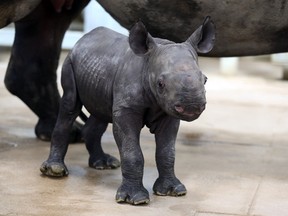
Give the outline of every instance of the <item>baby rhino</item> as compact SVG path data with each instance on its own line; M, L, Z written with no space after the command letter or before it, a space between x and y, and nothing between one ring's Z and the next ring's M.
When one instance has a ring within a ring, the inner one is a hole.
M64 162L64 158L67 151L69 139L69 132L75 119L82 114L81 109L83 104L91 115L82 132L90 155L89 166L96 168L115 168L120 166L120 162L115 158L103 152L101 145L101 138L109 123L113 123L113 133L120 153L122 174L122 182L116 194L116 201L134 204L143 204L149 202L149 194L142 184L144 160L139 143L140 130L145 126L149 128L151 133L155 134L156 146L156 160L159 176L152 187L156 195L164 195L179 196L187 194L186 188L176 177L174 171L175 149L175 142L180 120L192 121L198 118L205 108L206 102L204 85L207 79L199 69L197 59L197 52L202 53L210 52L214 44L215 30L213 23L208 16L202 25L183 43L176 43L166 40L152 37L147 31L142 22L137 22L132 28L128 37L103 27L97 28L84 36L75 46L64 62L61 81L64 92L61 102L58 119L53 134L49 158L42 165L40 169L43 174L50 176L64 176L69 174Z

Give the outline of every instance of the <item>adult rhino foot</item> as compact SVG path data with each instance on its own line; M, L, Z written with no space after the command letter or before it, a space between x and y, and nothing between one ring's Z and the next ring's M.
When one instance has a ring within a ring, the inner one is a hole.
M186 195L187 191L185 187L177 178L173 179L168 179L158 178L154 184L153 189L153 190L156 195L165 196L169 195L172 196L181 196Z
M150 202L149 195L148 191L142 186L138 187L131 186L127 185L121 185L117 191L116 198L116 202L121 203L128 203L134 205L140 205L147 204Z
M55 121L50 119L51 120L47 120L39 119L39 120L35 127L35 133L38 139L42 140L43 141L51 141L52 133L55 126ZM70 133L70 137L69 141L70 143L74 143L83 142L82 134L81 132L83 125L77 122L74 122L72 129Z
M66 166L63 162L52 162L46 161L41 165L40 170L44 175L52 177L63 177L68 175L69 174L68 170Z
M116 158L108 154L104 154L101 158L97 158L96 160L91 158L89 160L89 166L93 168L102 170L105 169L115 169L119 167L120 167L120 161Z
M39 119L35 127L35 133L38 139L42 140L43 141L49 141L51 140L51 136L55 125L55 120L50 120L52 119L47 120Z

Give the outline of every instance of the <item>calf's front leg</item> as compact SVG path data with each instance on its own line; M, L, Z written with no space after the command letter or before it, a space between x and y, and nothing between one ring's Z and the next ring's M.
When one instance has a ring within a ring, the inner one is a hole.
M175 142L180 122L181 121L167 116L160 121L157 128L155 133L156 145L156 161L157 167L159 174L159 176L155 183L154 182L153 190L155 194L163 196L168 195L175 196L179 196L186 195L187 191L184 185L176 178L174 170L175 154Z
M144 160L139 141L140 132L142 128L142 116L138 116L137 114L124 114L123 112L120 114L116 114L113 119L113 133L120 153L121 161L122 179L122 183L117 192L116 196L116 200L118 203L125 202L136 205L149 203L149 195L148 191L144 188L142 180L143 180L143 174Z

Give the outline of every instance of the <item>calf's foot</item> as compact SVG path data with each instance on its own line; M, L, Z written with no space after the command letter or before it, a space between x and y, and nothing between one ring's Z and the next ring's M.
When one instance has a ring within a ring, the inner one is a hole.
M186 195L187 191L184 185L176 178L170 178L172 179L166 178L158 178L154 184L153 189L153 190L156 195L165 196L169 195L172 196L181 196Z
M93 168L101 170L106 169L115 169L119 167L120 167L120 161L116 158L108 154L104 154L101 158L98 157L95 159L91 157L90 156L89 162L89 166Z
M128 184L122 184L117 191L116 198L116 202L121 203L128 203L134 205L148 204L150 200L148 191L142 186L144 185L139 186L135 186Z
M47 160L48 161L43 162L40 168L40 170L44 175L52 177L63 177L68 175L69 173L67 168L64 162L55 162Z

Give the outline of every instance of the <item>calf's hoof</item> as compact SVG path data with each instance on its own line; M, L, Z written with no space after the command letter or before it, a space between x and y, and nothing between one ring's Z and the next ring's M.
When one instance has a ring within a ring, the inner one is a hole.
M134 205L140 205L147 204L150 202L149 195L148 191L142 186L140 187L135 187L127 185L128 186L122 185L121 185L117 191L116 198L116 202L121 203L128 203Z
M44 175L52 177L63 177L68 175L69 173L67 168L64 163L58 162L50 162L46 161L41 165L40 170Z
M181 196L186 195L187 191L185 187L177 178L173 179L164 179L158 178L154 184L153 189L153 190L156 195L163 196L168 196L166 195L173 196Z
M96 160L92 158L89 159L89 165L91 168L100 169L98 170L109 169L115 169L119 167L120 167L120 161L116 158L108 154L104 154L101 158L97 158Z

